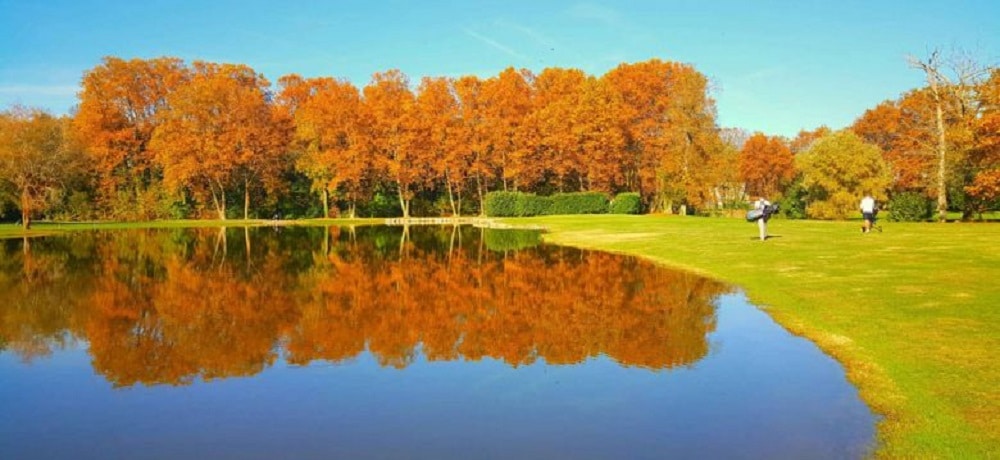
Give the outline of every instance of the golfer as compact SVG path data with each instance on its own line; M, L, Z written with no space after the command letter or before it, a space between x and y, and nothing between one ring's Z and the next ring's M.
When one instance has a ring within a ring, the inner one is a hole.
M759 230L759 237L761 241L765 241L767 238L767 222L770 217L770 208L771 204L764 196L760 196L754 203L754 209L762 212L761 217L757 219L757 222Z
M867 193L862 199L859 206L864 220L864 223L862 227L862 232L867 233L871 231L872 226L874 219L874 215L876 211L876 205L875 200L870 193Z

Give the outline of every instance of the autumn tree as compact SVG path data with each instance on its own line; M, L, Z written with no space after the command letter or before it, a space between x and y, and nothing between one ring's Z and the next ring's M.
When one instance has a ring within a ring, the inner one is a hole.
M971 147L971 134L969 130L976 116L975 88L986 71L970 60L955 55L948 64L939 50L933 50L925 60L910 56L908 60L911 66L924 72L928 83L927 90L931 100L934 116L931 131L934 138L933 150L936 162L935 168L938 220L945 221L948 208L948 184L950 168L965 166L967 150ZM962 186L967 179L960 177L959 181Z
M413 148L416 141L413 116L414 106L414 93L410 90L408 77L400 71L395 69L382 73L375 73L371 81L363 90L362 114L365 145L374 162L376 171L383 177L395 185L404 219L410 215L410 204L426 171L421 170L422 165L418 163Z
M295 165L312 181L312 189L320 193L323 203L324 217L329 217L329 200L331 193L342 190L348 202L348 216L354 217L357 202L361 197L371 169L370 157L360 150L359 129L359 110L361 103L359 91L350 82L328 78L320 78L304 80L288 76L281 79L282 90L278 100L295 120L297 146L302 151Z
M857 212L857 207L861 197L870 194L877 200L885 200L891 181L890 172L877 146L866 143L851 131L843 130L824 137L814 142L809 150L795 157L795 162L803 177L803 184L807 191L807 203L806 212L809 217L824 219L843 219Z
M485 81L480 90L483 125L483 132L488 142L486 153L489 165L499 177L504 190L518 191L518 187L527 188L540 179L536 150L529 144L524 125L531 109L532 83L533 75L527 69L517 70L508 67L498 75Z
M533 170L529 177L542 178L544 172L550 172L554 177L556 190L562 192L574 177L577 183L571 188L579 190L584 188L582 167L585 163L580 146L581 138L574 129L578 120L575 115L581 104L582 91L586 78L585 74L577 69L545 68L533 81L533 106L525 121L525 135L530 139L526 145L536 150L538 161L532 165L525 165Z
M977 94L980 111L980 116L976 119L974 128L976 145L970 155L975 171L975 176L971 184L966 187L965 191L973 198L975 211L982 212L995 204L1000 197L1000 69L992 69L990 77L977 88Z
M579 163L575 166L581 175L581 189L611 193L625 189L626 185L624 163L624 155L626 151L626 137L619 121L623 102L619 94L612 89L606 80L588 77L582 84L580 97L569 118L573 121L571 131L573 138L572 147L577 150L573 156Z
M761 133L756 133L747 140L738 156L739 175L746 184L748 194L755 195L774 196L781 193L785 185L793 179L795 173L793 155L782 139L765 135Z
M289 126L275 121L276 114L268 102L268 81L248 67L243 65L194 62L192 79L169 96L169 105L151 143L151 150L155 151L157 162L163 166L165 184L175 188L186 188L205 201L210 199L219 219L226 219L226 195L228 190L242 188L244 195L244 219L249 215L250 192L253 181L261 181L264 185L275 184L284 162L280 158L288 143Z
M81 158L78 152L71 151L66 141L67 122L38 109L15 107L9 111L0 112L0 189L5 184L11 189L21 213L21 223L25 230L30 228L33 216L45 210L65 189L65 185L71 175L82 168Z
M732 208L738 205L742 206L747 200L746 193L746 183L740 177L738 165L741 150L751 135L741 128L721 128L718 133L721 145L709 161L708 168L714 180L711 186L711 194L716 208L721 209L728 207Z
M653 59L642 63L620 65L603 76L621 96L623 104L619 119L626 135L626 180L629 188L640 192L653 210L673 211L675 207L690 204L699 205L709 200L711 184L707 176L702 175L714 148L719 146L713 101L707 95L707 79L689 65Z
M115 217L136 218L150 218L160 215L155 203L159 198L160 173L149 149L149 144L167 106L169 96L189 78L189 69L177 58L136 59L126 60L114 57L105 57L102 64L86 72L83 77L79 105L74 118L74 129L94 162L99 180L99 190L102 201Z
M479 203L479 209L481 213L485 213L485 195L489 188L493 170L490 164L488 154L489 146L486 130L484 104L482 92L483 81L476 76L463 76L453 83L458 105L458 112L459 122L457 129L454 161L459 165L467 166L466 174L469 180L474 182Z
M811 131L804 130L800 130L796 136L788 144L789 149L793 155L807 151L815 141L832 133L831 129L825 126L821 126Z
M461 202L469 167L461 136L461 125L458 102L451 79L424 77L418 89L414 109L415 118L416 140L414 147L415 156L425 164L421 169L427 168L423 184L428 188L443 182L447 193L452 214L456 216L461 215Z

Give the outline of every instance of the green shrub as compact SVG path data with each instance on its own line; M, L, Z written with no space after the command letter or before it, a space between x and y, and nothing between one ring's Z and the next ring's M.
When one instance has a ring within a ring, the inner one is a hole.
M605 195L599 192L578 192L574 193L560 193L551 196L551 206L548 210L548 214L553 215L592 214L602 214L608 212L608 201Z
M807 189L803 185L800 177L788 187L785 192L783 197L778 201L779 207L779 215L791 219L805 219L808 193Z
M603 193L595 192L587 192L556 194L549 197L526 193L497 191L488 193L485 200L486 215L492 217L526 217L542 215L585 214L599 214L608 212L608 201Z
M931 215L932 211L932 202L925 196L918 193L907 192L894 196L889 203L889 220L894 221L920 221L928 219Z
M551 204L551 198L540 196L534 194L516 193L516 203L515 207L516 215L520 217L527 217L547 214Z
M497 191L487 193L484 202L485 210L485 214L490 217L513 217L517 215L517 193L513 192Z
M638 192L627 192L625 193L620 193L610 202L610 214L641 214L641 198Z

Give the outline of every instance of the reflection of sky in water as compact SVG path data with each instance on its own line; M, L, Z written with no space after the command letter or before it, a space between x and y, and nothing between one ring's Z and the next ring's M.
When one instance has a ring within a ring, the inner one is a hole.
M550 246L514 251L536 243L513 234L445 233L413 229L414 250L401 257L400 234L381 227L368 235L339 232L328 240L318 229L252 232L232 231L220 250L216 231L131 233L39 240L33 244L30 262L15 242L1 242L0 314L0 411L0 458L573 458L857 458L874 438L874 419L845 379L843 369L809 342L786 332L739 294L720 294L729 288L693 275L661 269L635 259ZM440 356L458 356L455 360L430 360L421 352L433 346ZM444 279L455 296L435 295ZM568 365L546 365L546 358L572 363ZM418 337L426 338L412 353L409 348Z
M574 365L548 365L542 360L516 367L489 356L480 360L429 361L420 352L402 369L380 366L378 358L367 351L339 363L316 358L305 365L291 365L280 359L253 376L199 380L190 385L136 385L117 388L94 372L86 341L27 363L9 350L0 353L0 458L394 458L859 458L874 435L872 416L845 379L842 368L808 341L787 333L737 293L717 297L716 327L708 336L709 354L683 366L654 370L639 366L625 366L605 354Z

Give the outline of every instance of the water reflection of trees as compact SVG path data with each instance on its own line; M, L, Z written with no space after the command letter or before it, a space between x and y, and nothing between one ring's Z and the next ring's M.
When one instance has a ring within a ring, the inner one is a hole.
M76 337L89 342L94 368L116 385L189 383L196 378L210 379L255 374L275 362L282 349L289 363L305 364L315 360L343 361L368 351L383 365L403 368L421 354L430 360L494 358L515 366L542 360L555 364L571 364L604 354L624 365L660 369L693 363L708 352L706 336L715 326L713 300L725 286L688 273L667 270L633 258L548 246L519 251L488 251L478 228L415 228L406 233L385 226L354 229L213 229L75 234L32 242L4 241L0 280L0 344L29 359Z

